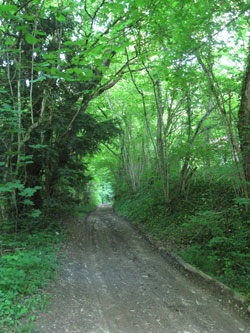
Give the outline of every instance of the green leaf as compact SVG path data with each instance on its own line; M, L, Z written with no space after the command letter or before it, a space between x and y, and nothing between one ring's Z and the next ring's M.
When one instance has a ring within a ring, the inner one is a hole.
M241 205L249 205L250 203L250 199L248 198L244 198L236 197L238 198L234 198L233 201L238 204Z
M35 145L29 145L30 147L34 149L46 148L49 146L47 145L37 144Z
M140 6L140 5L144 6L142 5L147 5L148 4L148 0L136 0L136 4Z
M23 156L20 156L20 161L26 161L32 159L33 155L27 155Z
M32 213L28 216L32 217L36 218L34 217L39 217L41 215L41 211L38 209L34 209Z
M25 38L28 44L36 44L39 40L31 34L30 33L26 33L25 36Z
M20 196L29 197L31 197L37 190L41 188L41 186L36 186L33 188L29 188L29 187L22 190L23 191L19 193Z
M18 10L18 7L14 5L1 5L0 8L0 12L5 13L3 12L7 13L11 13L12 14Z
M35 21L36 17L31 15L26 15L28 14L24 15L23 14L23 18L24 18L29 21Z
M9 38L5 43L5 45L13 45L15 42L15 38Z
M30 80L31 83L39 82L45 80L46 80L46 76L44 75L41 76L34 80Z
M64 15L60 14L60 15L56 17L57 20L61 22L64 22L66 19Z
M46 33L43 32L38 30L34 30L33 33L37 35L46 36Z
M14 182L9 182L4 185L5 184L0 184L0 192L12 192L13 189L17 189L22 190L24 186L25 185L21 184L19 180L18 180Z
M92 70L88 68L84 69L84 70L86 77L91 78L95 75L94 74Z
M26 205L34 206L33 205L35 204L31 201L32 200L26 199L22 202Z
M16 27L16 31L21 31L26 32L28 27L30 26L27 25L23 25Z

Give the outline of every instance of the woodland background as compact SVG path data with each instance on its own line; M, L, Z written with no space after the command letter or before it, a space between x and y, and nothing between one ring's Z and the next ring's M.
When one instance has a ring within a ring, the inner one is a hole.
M188 261L244 294L249 294L248 265L249 255L250 135L250 6L247 0L182 0L127 0L42 1L0 1L0 205L0 305L1 326L18 327L19 320L36 308L45 306L46 302L39 294L39 290L55 272L57 251L62 241L60 216L85 212L99 203L112 202L117 212L142 225L147 232L171 246Z

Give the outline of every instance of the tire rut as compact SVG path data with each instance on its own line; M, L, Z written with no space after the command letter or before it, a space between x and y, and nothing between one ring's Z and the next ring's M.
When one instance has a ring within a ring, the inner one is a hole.
M62 272L58 281L50 290L54 295L51 302L51 314L40 314L36 324L35 332L40 333L50 332L57 333L86 333L189 333L224 332L228 333L249 332L247 320L240 317L222 304L207 290L202 286L197 285L197 281L193 281L168 262L156 251L131 227L129 223L115 214L110 206L104 205L99 207L85 219L74 221L70 224L71 238L66 251L66 256Z

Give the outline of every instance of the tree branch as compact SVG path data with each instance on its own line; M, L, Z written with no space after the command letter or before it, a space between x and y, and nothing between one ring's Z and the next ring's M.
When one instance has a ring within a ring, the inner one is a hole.
M104 146L115 156L120 159L121 159L121 157L109 147L108 146L107 144L103 143Z

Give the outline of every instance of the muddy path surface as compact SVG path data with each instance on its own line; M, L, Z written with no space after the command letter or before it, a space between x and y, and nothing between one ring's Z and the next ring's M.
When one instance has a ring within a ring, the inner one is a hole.
M51 291L53 295L50 305L50 312L43 314L37 319L35 333L62 333L66 332L73 333L150 333L189 333L224 332L228 333L249 332L246 319L243 319L219 302L217 297L211 294L206 288L199 286L197 282L187 277L157 252L131 227L129 223L115 214L109 206L100 206L85 219L78 219L72 222L70 226L71 238L68 244L62 272Z

